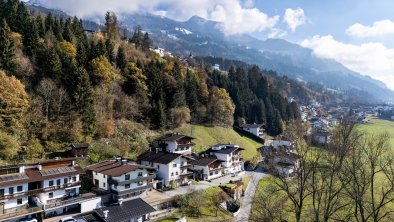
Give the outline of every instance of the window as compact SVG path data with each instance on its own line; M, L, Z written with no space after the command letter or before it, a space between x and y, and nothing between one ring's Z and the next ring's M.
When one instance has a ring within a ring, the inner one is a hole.
M68 182L68 178L64 178L64 184L67 184Z
M125 184L125 189L126 189L130 188L130 184Z
M176 175L178 175L178 172L176 172Z
M49 194L49 198L53 198L53 192L50 192Z
M95 186L97 186L98 188L99 184L99 180L95 179L94 182Z
M0 197L4 197L4 189L0 189Z
M22 198L18 198L17 201L17 205L21 205L22 203Z
M177 167L177 166L176 162L174 165L173 163L173 167Z
M23 188L23 186L17 186L17 192L22 192Z
M54 181L52 180L49 181L49 186L53 186L54 185Z
M95 176L96 175L99 173L95 172Z
M125 175L125 180L130 180L130 175L128 174Z
M174 173L172 171L171 176L174 176Z
M106 183L104 181L103 183L103 187L106 187Z
M57 185L60 186L61 182L61 180L59 179L57 179Z
M103 174L103 178L106 178L106 176L107 175Z
M143 172L138 172L138 177L142 177L143 176Z
M14 187L9 187L9 193L10 195L14 194Z
M10 174L15 173L19 173L19 167L14 168L2 169L0 171L0 175Z
M220 171L215 171L215 174L218 174L219 172Z
M77 181L77 177L75 176L73 177L72 178L73 182L76 182Z
M210 176L214 175L213 174L213 172L210 172Z

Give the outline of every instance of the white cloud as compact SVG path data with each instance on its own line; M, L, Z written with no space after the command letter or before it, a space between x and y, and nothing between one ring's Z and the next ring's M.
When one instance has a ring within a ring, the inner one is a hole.
M302 8L290 9L292 8L287 8L285 12L284 19L283 19L286 24L287 22L287 24L292 31L293 32L295 31L298 26L304 25L307 21L304 11Z
M394 22L390 20L380 20L382 21L377 21L372 24L372 26L369 26L363 25L359 23L354 24L351 26L346 30L346 34L352 36L360 38L373 37L383 36L386 35L390 34L394 34Z
M275 16L271 17L260 10L254 7L254 0L200 0L196 1L174 0L113 0L109 1L97 0L34 0L48 7L60 9L77 16L85 18L90 18L99 16L103 16L106 11L113 11L118 14L124 13L141 12L149 12L167 16L167 17L178 20L186 20L192 16L197 15L203 18L216 21L221 23L220 28L227 35L264 31L273 28L279 20L279 16Z
M394 89L394 49L388 48L380 43L366 43L359 45L348 44L338 41L332 35L322 36L318 35L304 40L301 45L312 49L315 55L320 57L333 59L341 63L350 69L363 74L366 74L385 83L389 88Z
M275 28L274 27L268 35L268 38L282 38L287 35L287 32L281 29Z

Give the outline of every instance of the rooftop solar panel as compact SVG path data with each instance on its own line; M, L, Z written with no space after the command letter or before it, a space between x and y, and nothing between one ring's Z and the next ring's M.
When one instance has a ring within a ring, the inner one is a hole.
M0 182L13 181L17 180L28 179L28 177L25 173L21 173L19 174L15 174L5 175L1 175L0 178Z
M46 170L41 170L40 172L42 176L46 176L60 174L71 172L75 172L76 171L75 168L71 167L63 167L61 168L52 169Z

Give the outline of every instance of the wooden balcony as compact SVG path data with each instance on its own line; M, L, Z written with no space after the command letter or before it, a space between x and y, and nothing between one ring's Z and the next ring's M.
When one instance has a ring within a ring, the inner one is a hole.
M0 213L0 220L2 221L8 219L14 218L16 217L20 217L25 215L29 215L34 213L38 213L43 211L43 207L36 207L38 206L30 207L25 206L23 207L18 207L10 209L5 210L3 214Z

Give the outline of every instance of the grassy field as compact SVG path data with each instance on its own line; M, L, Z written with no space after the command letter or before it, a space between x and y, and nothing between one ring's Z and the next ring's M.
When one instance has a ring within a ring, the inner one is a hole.
M257 142L247 137L243 136L239 134L231 128L225 128L216 126L214 127L210 127L199 125L187 125L176 130L177 131L184 134L192 136L197 139L194 140L195 144L196 142L195 151L199 152L204 150L208 148L212 145L220 143L231 143L241 145L239 146L246 149L242 152L244 159L248 160L252 159L253 156L257 154L257 149L261 147L263 144Z
M368 123L359 125L359 129L367 133L371 133L375 135L381 134L382 133L386 133L389 135L390 139L391 146L394 151L394 121L383 120L376 117L369 116L369 121Z

